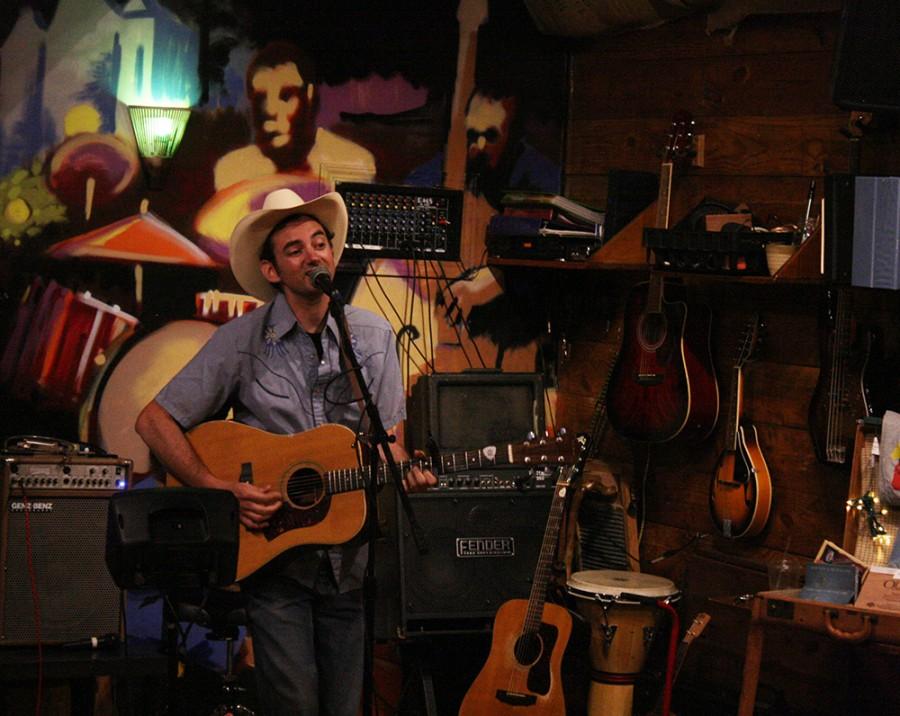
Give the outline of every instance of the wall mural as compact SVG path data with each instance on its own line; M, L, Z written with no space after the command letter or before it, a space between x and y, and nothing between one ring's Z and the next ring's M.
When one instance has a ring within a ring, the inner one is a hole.
M41 434L93 442L134 461L138 475L152 468L131 427L137 412L219 324L255 306L239 289L228 269L228 239L235 224L275 188L290 187L309 200L345 181L456 187L466 192L461 262L441 262L375 258L341 280L352 302L384 314L396 329L408 385L421 373L485 367L527 371L540 369L547 318L533 286L500 286L484 265L484 228L507 187L559 192L564 100L564 56L559 46L537 34L523 7L476 1L363 3L343 1L304 4L302 9L269 0L19 0L0 9L0 289L0 400L7 402L0 435ZM127 106L163 104L193 108L180 149L161 174L148 171L137 152Z

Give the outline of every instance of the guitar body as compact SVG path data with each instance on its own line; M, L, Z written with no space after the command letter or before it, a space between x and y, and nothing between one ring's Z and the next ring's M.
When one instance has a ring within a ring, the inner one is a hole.
M322 474L332 470L357 468L361 464L353 431L341 425L330 424L292 435L278 435L233 421L211 421L199 425L187 434L189 441L205 464L220 479L236 482L250 478L256 486L271 486L280 494L284 504L272 519L270 528L258 532L240 527L237 579L243 579L286 550L297 546L313 544L340 544L350 540L362 529L366 516L365 493L360 490L328 495L322 488ZM294 480L288 495L288 480L294 475L303 475L309 479ZM167 486L178 486L182 483L167 475Z
M744 421L738 429L737 450L725 450L719 458L709 496L711 514L717 528L726 537L748 537L757 535L764 529L771 511L773 491L770 473L759 445L756 427Z
M688 416L680 437L689 442L700 442L711 434L718 420L720 407L720 396L711 347L712 312L708 305L691 305L686 319L682 344L684 363L688 383L687 392L689 400Z
M466 694L459 712L460 716L490 716L553 715L563 716L566 710L561 675L562 659L572 631L572 617L564 608L554 604L544 603L539 633L524 637L522 633L528 609L528 599L509 600L501 605L495 617L491 647L486 663ZM531 643L522 644L523 638Z
M609 422L618 433L627 439L650 442L665 442L677 436L687 424L690 411L689 383L682 345L682 338L687 317L687 305L681 301L672 302L662 299L659 312L649 310L647 282L637 285L629 294L625 313L622 345L611 373L607 399L607 413Z

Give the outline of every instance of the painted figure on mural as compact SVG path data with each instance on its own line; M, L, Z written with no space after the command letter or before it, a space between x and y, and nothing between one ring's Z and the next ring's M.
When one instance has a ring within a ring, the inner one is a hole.
M195 223L201 246L223 263L228 258L228 239L236 223L251 210L258 209L267 193L279 188L290 188L306 199L312 199L333 188L335 178L373 181L376 171L374 156L367 149L316 124L320 99L314 62L301 49L290 43L278 41L267 44L247 66L245 88L250 105L253 143L227 152L214 165L214 184L216 192L198 212Z
M467 150L466 177L467 188L477 196L484 196L494 209L500 210L503 193L509 189L529 190L556 193L560 191L561 177L560 166L529 144L525 136L525 112L520 99L515 95L484 86L476 88L468 99L465 119ZM429 186L441 184L444 156L443 151L409 174L405 182L412 185Z
M273 42L265 46L250 62L246 75L246 92L251 108L254 144L229 152L218 161L215 167L215 186L218 191L241 180L283 172L299 174L308 173L319 178L327 178L330 165L352 168L364 180L372 181L375 175L375 159L367 149L324 128L315 126L320 100L313 61L295 45L283 42Z

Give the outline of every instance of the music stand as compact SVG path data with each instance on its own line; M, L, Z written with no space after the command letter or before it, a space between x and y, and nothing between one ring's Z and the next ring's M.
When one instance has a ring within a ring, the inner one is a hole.
M161 590L164 600L164 619L167 646L170 714L175 713L174 685L178 674L177 615L173 605L174 594L190 590L194 592L226 587L234 583L237 565L239 513L237 500L229 490L186 488L139 489L113 495L109 500L105 554L107 568L119 589L154 588Z

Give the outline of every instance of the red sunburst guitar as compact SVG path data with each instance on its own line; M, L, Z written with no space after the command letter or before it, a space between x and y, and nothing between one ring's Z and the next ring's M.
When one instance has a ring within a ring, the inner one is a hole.
M572 629L572 617L564 607L546 602L546 593L568 491L582 470L586 454L584 438L578 460L573 466L563 469L557 483L529 598L510 600L501 605L495 617L490 651L486 663L465 695L458 716L545 716L564 716L566 709L561 677L561 663Z
M611 373L607 404L609 422L621 436L635 441L664 442L679 437L696 443L711 433L718 418L719 396L710 343L711 313L708 306L687 306L683 286L666 284L663 274L653 271L648 282L638 284L629 294L626 302L622 344ZM675 166L689 156L693 123L688 116L675 116L660 174L660 187L657 205L656 227L668 227L672 178Z
M207 467L220 479L274 487L284 502L263 531L248 531L241 525L236 580L244 579L289 548L310 544L341 544L353 538L365 526L366 502L363 490L370 470L363 465L355 433L342 425L330 424L292 435L279 435L232 421L210 421L190 430L187 438ZM578 445L573 437L564 435L552 440L544 439L490 447L417 460L417 464L443 474L498 465L572 464ZM376 478L378 484L385 484L387 472L385 464L380 462ZM178 487L181 483L169 474L166 485ZM403 473L409 468L410 462L397 463Z
M770 473L758 441L757 429L742 415L743 367L751 357L759 337L760 321L757 314L749 324L742 339L737 359L733 367L732 386L724 448L720 455L710 489L710 507L713 520L717 528L724 536L732 538L757 536L764 528L770 515L773 493Z

